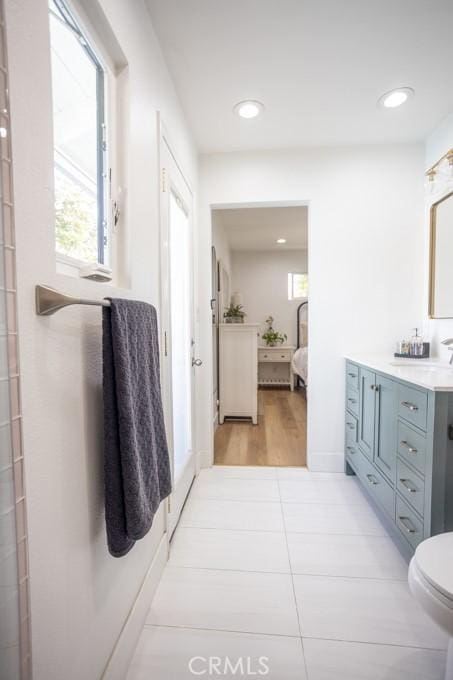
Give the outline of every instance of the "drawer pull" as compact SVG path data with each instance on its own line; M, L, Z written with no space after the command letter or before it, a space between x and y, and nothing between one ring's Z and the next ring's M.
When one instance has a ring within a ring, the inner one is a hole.
M418 406L406 401L402 401L401 404L403 406L411 411L418 411Z
M370 388L372 391L379 392L379 385L370 385Z
M355 425L353 423L349 422L347 422L346 425L347 425L349 429L353 430L355 429Z
M377 479L374 475L370 474L367 474L366 476L370 484L374 485L378 485L379 483Z
M411 453L415 454L417 453L417 449L414 448L409 445L407 441L403 440L399 443L406 448L407 448L408 452Z
M349 446L346 446L347 451L349 451L349 453L354 454L355 454L355 450L354 447L347 445Z
M348 398L348 402L350 402L352 404L356 404L357 402L357 400L352 398Z
M347 374L352 378L356 378L357 376L357 374L350 372Z
M410 493L415 493L419 490L418 489L411 485L410 481L406 479L400 478L400 480L399 480L406 490Z
M281 355L281 358L284 359L286 358L286 355Z
M416 533L416 529L408 517L400 516L398 516L398 518L403 527L407 533L412 533L410 534Z

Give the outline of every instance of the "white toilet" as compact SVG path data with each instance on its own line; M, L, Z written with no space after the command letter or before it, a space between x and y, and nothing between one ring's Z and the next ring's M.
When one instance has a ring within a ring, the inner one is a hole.
M448 650L445 680L453 680L453 531L429 538L418 545L409 567L408 581L411 591L427 614L446 632L450 639Z

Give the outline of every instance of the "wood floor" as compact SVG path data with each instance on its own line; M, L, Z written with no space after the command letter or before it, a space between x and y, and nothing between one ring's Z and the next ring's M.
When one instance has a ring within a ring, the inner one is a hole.
M306 466L306 432L307 412L305 395L303 391L290 392L289 390L264 388L258 391L258 425L254 425L250 422L228 421L218 427L215 434L214 451L214 462L218 465L285 466Z

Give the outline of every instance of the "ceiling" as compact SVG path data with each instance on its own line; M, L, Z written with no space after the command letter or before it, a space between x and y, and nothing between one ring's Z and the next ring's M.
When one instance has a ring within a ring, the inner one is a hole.
M284 250L307 249L308 245L308 229L307 225L308 209L305 205L298 207L277 207L255 208L221 209L213 211L215 213L216 223L222 225L230 247L232 251L279 251ZM287 242L283 244L276 244L277 238L286 238Z
M163 52L189 123L201 152L299 147L305 146L422 141L453 108L453 90L451 77L453 0L146 0ZM415 89L415 97L399 109L388 110L377 107L377 99L392 88L409 86ZM267 109L259 119L242 120L232 112L233 105L244 99L258 99Z

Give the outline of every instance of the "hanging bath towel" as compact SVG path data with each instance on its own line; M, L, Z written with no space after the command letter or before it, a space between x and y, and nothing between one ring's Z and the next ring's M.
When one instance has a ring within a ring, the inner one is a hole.
M161 501L171 493L171 471L165 429L161 393L157 315L154 307L144 302L121 299L110 299L111 307L103 307L103 371L105 510L108 547L111 554L116 557L122 557L133 547L134 543L148 532Z

